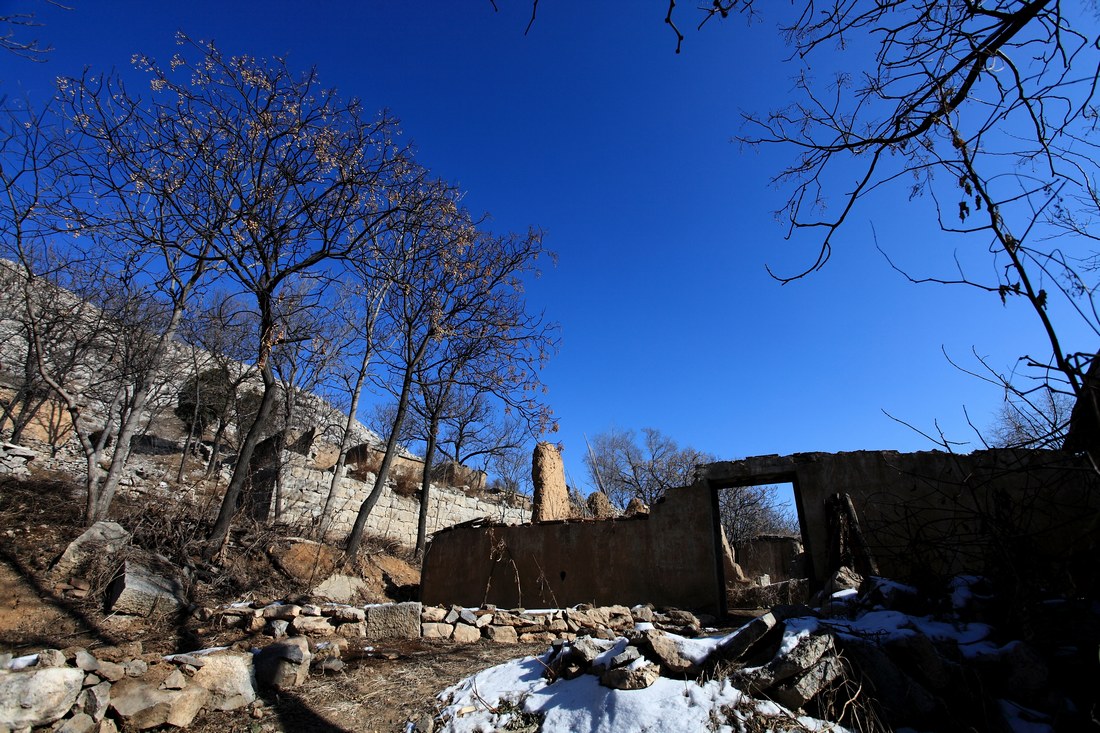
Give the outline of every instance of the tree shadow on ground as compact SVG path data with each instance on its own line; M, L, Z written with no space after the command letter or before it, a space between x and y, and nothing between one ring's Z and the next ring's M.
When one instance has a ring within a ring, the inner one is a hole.
M105 645L117 645L122 641L100 627L94 619L70 602L58 596L48 587L17 557L6 548L0 548L0 561L10 573L29 588L37 598L37 602L56 615L66 617L74 623L74 630L66 637L87 636ZM23 635L16 629L9 628L0 630L0 646L11 650L43 648L53 648L66 645L63 638L55 635L31 634ZM56 629L58 624L51 624L51 629Z
M291 692L268 688L260 691L260 696L276 715L280 721L282 729L288 731L310 731L310 733L354 733L349 729L333 724L315 712L301 696Z

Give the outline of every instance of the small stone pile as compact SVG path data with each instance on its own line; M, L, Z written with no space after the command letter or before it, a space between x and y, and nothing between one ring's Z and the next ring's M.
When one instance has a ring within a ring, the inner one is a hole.
M13 660L10 655L0 655L0 730L27 731L46 724L58 733L115 733L119 730L143 730L167 725L178 728L188 727L203 710L229 711L248 707L255 718L264 717L263 702L257 697L257 686L283 690L304 683L311 669L333 670L342 667L339 657L347 642L329 641L312 645L304 638L276 641L256 654L248 650L221 648L166 656L143 654L140 642L88 650L76 647L63 650L49 649Z
M37 452L19 445L7 442L0 442L0 474L9 474L17 476L29 476L30 472L27 465L37 457Z
M617 634L633 630L638 623L647 623L688 636L700 634L704 622L713 622L713 618L703 616L702 620L689 612L673 609L661 613L650 606L627 607L620 605L601 607L583 604L573 608L548 610L502 609L487 605L479 609L457 607L425 607L422 612L421 636L426 639L450 640L462 643L472 643L484 638L497 643L550 643L556 640L573 641L580 635L609 640L617 638Z
M200 637L218 629L237 629L250 633L263 633L278 639L289 636L336 637L343 639L380 640L415 639L421 636L421 603L413 602L353 606L332 603L314 604L298 604L279 601L268 604L245 602L217 608L199 608L193 615L203 626L194 630Z
M779 605L723 638L689 639L643 622L622 631L616 639L596 635L557 640L544 660L546 677L552 681L594 674L605 687L626 690L646 689L663 676L677 680L724 678L750 697L770 699L793 711L799 710L855 727L874 720L892 729L905 728L944 730L1015 730L1020 721L1044 725L1034 730L1062 729L1058 721L1083 722L1080 705L1063 696L1052 695L1048 680L1054 673L1036 649L1022 641L1000 638L988 621L991 598L973 590L984 581L976 578L956 579L950 597L929 598L910 587L880 578L863 578L843 567L816 598L818 609L802 605ZM841 710L852 718L836 721L833 716Z

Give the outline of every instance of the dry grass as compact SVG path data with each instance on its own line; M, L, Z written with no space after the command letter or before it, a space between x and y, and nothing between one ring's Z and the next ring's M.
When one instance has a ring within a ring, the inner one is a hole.
M496 645L486 642L470 645L408 641L374 648L370 655L348 653L349 665L342 673L312 676L304 687L269 698L267 713L260 723L266 731L292 733L307 731L334 733L342 731L367 731L392 732L403 731L407 720L417 721L437 715L441 707L435 696L445 688L480 670L519 657L544 651L544 645ZM236 733L250 730L239 714L217 713L206 716L191 730L195 733Z

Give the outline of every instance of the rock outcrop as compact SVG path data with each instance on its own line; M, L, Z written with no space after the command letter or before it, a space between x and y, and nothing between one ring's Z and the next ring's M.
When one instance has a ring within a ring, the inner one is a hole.
M540 442L534 449L532 463L533 495L532 521L536 522L569 519L572 515L572 511L565 479L563 462L557 447L552 443Z

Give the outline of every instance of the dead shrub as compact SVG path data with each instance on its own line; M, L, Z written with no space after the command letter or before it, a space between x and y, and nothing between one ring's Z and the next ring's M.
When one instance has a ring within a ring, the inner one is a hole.
M391 468L390 481L394 491L401 496L409 497L413 497L417 496L420 490L422 481L422 473L410 467L402 466L395 466Z
M354 464L350 468L348 472L348 476L353 479L362 482L367 482L369 477L377 475L381 467L383 455L372 451Z

